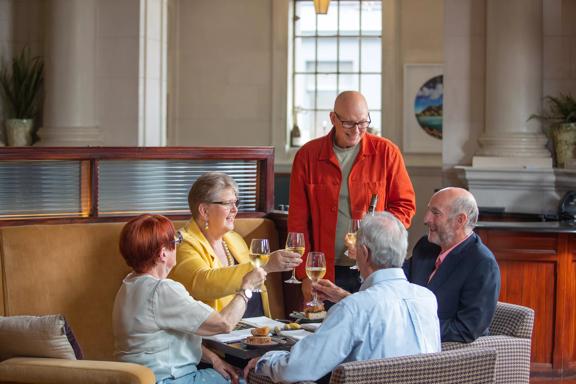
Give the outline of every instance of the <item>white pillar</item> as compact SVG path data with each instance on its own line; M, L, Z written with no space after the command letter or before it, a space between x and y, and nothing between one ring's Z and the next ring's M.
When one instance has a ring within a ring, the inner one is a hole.
M473 167L509 167L552 168L552 159L546 147L547 138L541 133L539 121L535 120L528 121L529 115L540 112L542 96L542 0L487 0L486 20L487 24L486 35L486 101L485 129L479 140L480 147L473 159Z
M51 0L47 8L47 31L45 81L46 89L44 119L44 126L39 132L41 138L40 145L47 146L69 146L102 145L102 140L96 112L96 85L95 81L97 57L96 24L97 11L96 0Z

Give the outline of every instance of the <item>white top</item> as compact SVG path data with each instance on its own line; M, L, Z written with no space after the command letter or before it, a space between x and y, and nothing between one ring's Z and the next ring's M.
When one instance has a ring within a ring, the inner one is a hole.
M192 298L181 283L168 279L159 279L147 274L137 274L133 272L126 276L116 296L113 312L113 331L115 339L115 357L121 361L141 364L153 370L157 381L170 377L177 378L195 371L202 355L201 344L202 338L194 334L212 312L212 308L205 304Z

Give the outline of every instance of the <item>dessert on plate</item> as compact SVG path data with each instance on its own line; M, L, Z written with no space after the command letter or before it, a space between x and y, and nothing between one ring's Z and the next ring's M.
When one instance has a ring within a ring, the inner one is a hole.
M258 327L260 328L255 328L251 330L252 336L247 337L245 341L250 344L268 344L272 341L270 336L269 335L270 331L270 327Z
M305 307L304 311L304 315L307 319L312 320L324 319L326 315L326 312L323 304L319 304L321 305L307 306Z

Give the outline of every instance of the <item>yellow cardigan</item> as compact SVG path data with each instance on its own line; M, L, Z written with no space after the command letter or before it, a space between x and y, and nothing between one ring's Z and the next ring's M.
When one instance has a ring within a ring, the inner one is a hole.
M195 221L191 219L180 231L183 237L183 241L177 248L177 263L170 273L169 278L182 283L193 297L204 302L219 311L231 301L236 291L240 289L243 276L253 269L249 256L249 250L243 238L238 234L232 231L222 237L238 265L223 267L210 244L200 230ZM270 317L270 311L266 287L262 285L262 302L265 315Z

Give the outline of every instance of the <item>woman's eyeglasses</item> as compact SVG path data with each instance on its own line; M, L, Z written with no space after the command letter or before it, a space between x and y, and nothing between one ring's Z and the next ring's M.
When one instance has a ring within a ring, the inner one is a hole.
M235 201L223 202L225 201L220 201L208 202L211 204L216 204L224 206L228 209L230 210L234 207L238 208L240 205L240 201L239 199Z
M175 246L177 246L181 244L183 240L183 238L182 234L178 231L176 233L173 241Z

